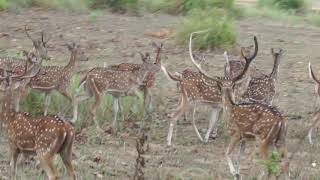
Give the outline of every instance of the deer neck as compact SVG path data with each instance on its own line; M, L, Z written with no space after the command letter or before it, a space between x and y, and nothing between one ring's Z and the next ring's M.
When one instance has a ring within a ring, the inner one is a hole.
M222 90L222 100L223 112L224 120L228 121L231 118L232 108L234 104L232 98L232 90L228 88Z
M71 55L69 62L65 67L64 70L64 72L70 72L74 70L76 63L76 55L78 55L74 52L72 52Z
M279 57L276 55L275 57L273 69L270 75L270 76L272 79L276 79L277 77L279 65Z

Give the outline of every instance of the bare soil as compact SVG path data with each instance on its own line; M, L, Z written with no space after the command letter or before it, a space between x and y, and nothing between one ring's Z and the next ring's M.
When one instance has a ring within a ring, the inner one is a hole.
M170 35L164 39L159 39L144 35L145 33L158 31L162 28L173 30L180 18L163 14L143 14L139 16L118 15L105 12L95 18L89 13L78 13L38 9L34 8L11 12L0 12L0 32L10 34L0 38L0 55L14 55L22 49L31 49L31 44L22 31L25 23L31 28L31 32L39 32L44 29L46 36L52 36L50 43L50 54L54 59L44 64L65 64L70 57L64 44L73 41L82 45L90 56L90 61L79 64L79 70L84 71L91 67L108 65L124 62L140 62L137 52L152 52L151 41L164 42L164 53L163 64L171 71L180 71L188 67L193 68L187 53L187 46L177 46ZM246 45L252 43L252 35L258 35L260 50L254 64L269 74L273 64L269 48L276 47L282 47L285 51L280 67L277 92L274 102L289 118L288 148L290 152L300 145L302 147L294 157L290 171L292 179L320 179L320 132L317 127L314 132L315 142L314 146L309 145L306 140L301 144L297 144L297 138L303 130L305 122L315 109L314 83L308 77L307 65L310 60L316 72L320 77L320 28L301 23L295 25L259 18L236 20L236 28L238 35L238 43ZM145 173L146 179L215 179L219 180L232 179L224 155L228 141L228 137L223 131L223 121L221 125L219 137L205 145L198 141L189 121L185 122L181 119L177 126L173 141L175 147L168 149L165 145L169 119L167 114L172 111L178 102L176 84L168 80L162 73L158 73L156 84L152 89L153 97L153 110L146 119L147 125L150 129L148 133L149 150L146 154L146 164ZM134 173L135 159L137 155L135 148L135 139L137 130L131 126L125 127L117 137L104 133L98 133L92 126L78 133L74 151L74 162L79 179L131 179ZM260 174L261 166L255 162L249 162L248 155L252 150L252 144L248 143L246 154L242 159L242 169L243 179L254 179ZM21 161L18 168L20 180L41 179L45 177L35 162L28 164ZM224 62L222 50L213 52L206 52L210 71L214 75L223 75L222 67ZM0 136L0 179L9 179L10 169L8 152L5 140ZM207 108L199 108L197 116L197 124L204 133L208 122ZM59 158L59 172L65 177L65 171ZM106 124L110 123L113 119L106 119ZM312 167L311 163L317 163L317 167ZM139 125L139 121L134 122Z

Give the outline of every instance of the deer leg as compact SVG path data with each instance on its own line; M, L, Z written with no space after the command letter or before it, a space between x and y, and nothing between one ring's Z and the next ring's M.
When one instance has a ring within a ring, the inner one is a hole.
M170 146L171 146L172 142L171 143L172 137L174 126L181 115L188 109L187 98L186 93L185 93L181 100L181 103L177 110L174 114L171 120L170 121L168 134L167 139L167 145Z
M66 89L59 89L59 92L71 102L72 102L72 97L71 96Z
M20 108L20 103L21 93L19 89L17 92L16 90L16 96L14 100L15 110L15 112L19 112Z
M216 118L216 122L215 123L211 134L211 138L215 139L217 137L218 133L218 124L216 124L219 119L221 118L222 110L223 109L218 109L218 113Z
M98 130L102 130L101 129L98 122L96 118L96 111L98 106L100 105L101 101L101 95L98 93L96 93L95 96L95 101L92 107L91 108L90 112L93 120L94 120L96 126Z
M195 118L196 108L196 104L194 104L191 106L192 112L192 125L197 135L201 142L203 142L203 139L198 130L195 123Z
M232 135L230 141L225 155L227 160L227 162L229 166L230 172L234 177L235 180L239 180L240 179L240 175L237 172L230 157L230 156L232 153L236 144L240 141L240 134L237 133L237 134Z
M114 104L113 103L114 110L114 114L113 127L115 130L116 133L118 130L118 121L117 121L119 109L120 109L120 102L119 104L120 97L116 96L114 98L114 102L113 100Z
M18 149L14 148L12 148L10 149L11 157L10 163L11 169L11 179L14 180L16 179L16 173L17 165L17 161L19 153Z
M313 128L311 128L308 133L308 139L310 144L312 145L313 143L312 138L312 134Z
M144 103L143 108L146 109L147 107L147 111L149 109L151 109L152 104L151 99L152 101L152 97L148 88L145 87L144 90Z
M44 115L47 116L49 105L50 105L51 97L50 93L46 92L45 95L44 110Z
M208 129L205 137L204 142L207 143L209 139L211 133L213 129L217 129L216 126L218 118L220 111L221 110L217 108L213 108L215 109L212 109L211 113L210 118Z
M78 106L79 102L83 101L90 98L91 96L92 98L92 95L88 93L84 95L79 95L74 98L73 103L73 117L71 121L73 123L75 123L76 119L77 121L78 115Z
M72 163L72 148L73 144L72 144L74 140L74 136L69 134L67 138L66 146L60 154L60 155L67 170L69 176L72 180L76 180L76 177Z
M39 158L41 167L44 169L47 175L49 180L57 180L58 178L58 174L56 169L53 164L53 157L48 157L44 156Z
M245 140L241 140L240 142L239 151L237 157L237 171L236 169L237 174L241 175L240 174L240 165L241 157L243 154L245 150L245 142L246 144Z

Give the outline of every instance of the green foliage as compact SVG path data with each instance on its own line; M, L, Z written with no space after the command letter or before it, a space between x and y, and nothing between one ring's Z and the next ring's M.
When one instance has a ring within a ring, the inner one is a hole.
M306 0L260 0L258 1L259 5L264 6L275 7L280 9L287 10L304 11L306 9L307 5L307 4Z
M274 149L271 153L271 155L269 159L267 160L263 160L259 161L259 165L260 164L265 168L268 173L268 175L277 175L279 171L279 153Z
M28 7L37 6L49 8L61 9L80 10L86 9L88 7L88 3L87 0L9 0L11 1L5 0L0 0L0 1L7 1L7 5L6 8L13 8Z
M95 9L108 8L112 8L110 9L114 12L119 12L123 13L128 11L129 12L133 13L137 13L138 9L138 0L91 0L90 2L90 6Z
M199 49L203 49L207 48L212 49L219 47L227 47L234 44L236 41L236 36L234 31L234 27L232 19L227 15L223 9L214 8L210 10L205 11L198 9L191 11L186 18L182 20L182 21L177 27L177 33L176 37L178 42L182 44L187 44L189 39L190 33L196 31L209 29L210 31L207 33L198 35L194 37L193 43L195 48Z
M0 0L0 10L3 10L7 8L8 6L8 0Z
M21 105L22 111L27 112L33 114L41 114L42 111L43 113L43 104L44 100L43 95L40 94L36 91L31 90L27 97L26 97L22 100L22 104Z
M164 11L171 14L186 14L190 11L196 9L201 9L222 8L230 11L234 9L234 0L144 0L142 4L145 4L147 8L153 11L163 10Z

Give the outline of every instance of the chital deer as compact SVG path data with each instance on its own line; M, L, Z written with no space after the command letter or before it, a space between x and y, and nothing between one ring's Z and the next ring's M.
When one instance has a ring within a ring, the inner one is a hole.
M281 55L282 57L283 52L278 49L274 50L272 47L271 52L274 60L274 64L273 69L271 73L267 75L262 74L259 69L254 68L250 68L254 70L252 71L251 69L251 78L247 91L238 99L245 102L254 101L271 105L275 94L278 71L280 59ZM230 61L227 56L226 58L225 58L227 62L225 68L225 75L227 76L234 77L240 74L244 67L243 62L241 61ZM244 48L242 48L243 54L248 54L249 53L248 49ZM276 52L273 51L278 51Z
M10 153L11 178L16 180L16 172L17 160L20 153L32 154L35 153L40 162L41 166L45 171L50 180L55 180L59 177L57 171L53 164L53 159L56 154L60 154L64 164L70 177L75 180L76 176L71 162L72 160L72 150L75 134L74 128L69 123L55 117L41 116L32 117L26 113L13 112L10 107L11 105L12 92L16 87L20 85L20 82L35 75L34 71L27 71L31 74L27 74L13 77L9 75L5 77L1 76L0 78L5 84L5 89L2 104L1 119L5 132L4 134L8 141Z
M162 65L162 69L169 77L169 78L179 83L181 94L180 99L180 103L174 114L172 116L170 120L170 124L167 139L167 145L171 146L172 142L171 142L174 126L181 115L189 110L191 106L192 118L192 125L198 137L201 141L208 142L211 133L214 128L219 116L219 113L221 109L221 95L220 90L218 86L214 86L215 82L212 82L212 86L208 86L203 79L209 80L199 72L194 72L190 70L186 70L182 72L179 76L174 75L169 72ZM196 106L202 104L206 104L212 107L210 119L208 129L203 140L195 124L195 110ZM250 78L248 77L246 81L242 81L241 86L237 86L237 92L236 96L240 96L244 93L247 88ZM194 57L195 57L192 53L192 35L191 33L189 44L189 54L191 59L195 61ZM258 42L254 38L255 48L254 54L250 55L249 59L253 59L256 57L258 50Z
M72 103L72 97L67 90L71 76L74 74L77 62L80 61L87 61L88 59L84 52L79 46L74 43L71 45L67 44L69 52L71 53L69 63L65 66L46 66L42 67L40 72L36 76L32 78L28 86L33 89L39 90L45 93L44 115L47 115L50 102L51 98L51 91L56 90L64 96Z
M29 61L30 63L30 60L36 63L41 65L41 63L43 59L48 60L50 59L49 55L48 57L47 44L49 40L50 39L44 40L44 34L45 33L41 32L41 39L37 40L31 37L31 36L28 32L26 25L25 28L25 32L27 37L31 40L33 44L33 48L31 51L27 52L28 51L23 51L23 55L27 58L21 59L13 57L0 57L0 68L3 69L8 67L9 65L12 69L11 70L16 74L22 74L24 71L24 65ZM15 107L15 111L17 112L19 111L20 97L20 92L23 90L18 90L14 92L14 97L15 103L14 101ZM23 88L23 86L20 87Z
M149 72L155 72L159 71L160 67L160 61L151 62L150 57L147 52L146 55L142 55L143 64L139 67L134 68L130 71L114 70L110 69L110 67L97 67L90 70L85 77L81 80L80 85L81 87L83 84L85 90L84 94L77 95L74 99L74 107L72 123L77 120L78 112L78 103L89 98L93 96L95 97L95 101L93 105L90 109L90 114L96 125L98 129L100 129L96 120L95 116L97 107L98 107L101 101L101 96L105 93L111 94L114 98L114 114L113 126L117 132L118 126L117 118L120 107L119 100L120 96L136 96L139 89L143 84L145 79Z
M144 92L144 109L150 106L152 102L152 97L150 91L150 89L154 84L157 71L153 72L148 72L148 73L143 81L142 85L140 86L140 90ZM113 70L128 71L132 71L137 69L142 68L143 64L124 63L120 63L122 64L108 66L109 69ZM152 46L156 48L156 54L155 63L161 65L161 53L163 46L163 45L161 42L158 46L157 44L153 42L152 45ZM143 55L141 52L140 55L143 60L148 60L145 58L150 58L149 54Z
M320 95L320 82L319 80L315 75L312 69L311 63L309 61L309 75L311 79L315 82L315 91L317 96L319 97ZM308 135L308 139L310 144L313 144L312 138L312 134L313 128L316 124L313 124L315 125L311 127L309 132Z
M287 158L286 142L287 124L287 119L274 107L259 103L248 103L236 104L233 100L234 87L237 83L241 82L248 69L252 59L247 59L244 55L246 62L245 67L241 74L231 79L228 77L223 78L210 76L204 71L198 63L191 59L193 63L197 68L206 78L216 82L221 89L222 95L222 103L224 120L227 124L226 129L230 135L230 139L228 147L226 151L226 157L231 173L236 180L241 179L240 174L240 159L245 147L245 140L254 138L258 141L260 153L263 159L268 159L268 150L269 146L274 145L280 154L281 162L281 168L288 173L289 162ZM237 143L240 143L240 149L237 160L237 170L234 166L230 157ZM203 80L210 86L210 81ZM213 84L214 87L217 84Z

